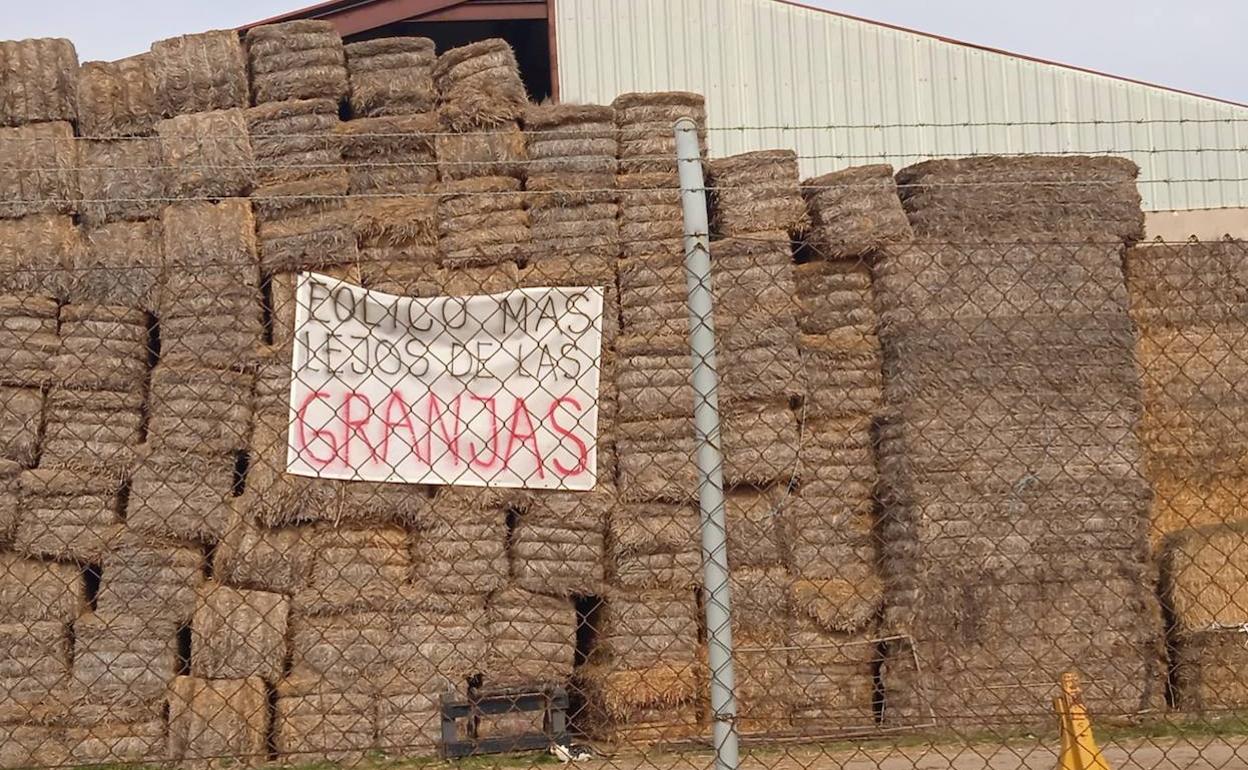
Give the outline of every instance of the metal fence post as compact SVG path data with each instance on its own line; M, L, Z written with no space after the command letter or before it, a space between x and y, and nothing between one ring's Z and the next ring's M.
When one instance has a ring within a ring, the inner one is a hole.
M694 415L701 521L701 529L712 717L717 770L736 770L739 762L727 550L720 421L710 265L708 212L697 124L684 117L674 126L684 224L684 242L693 371Z

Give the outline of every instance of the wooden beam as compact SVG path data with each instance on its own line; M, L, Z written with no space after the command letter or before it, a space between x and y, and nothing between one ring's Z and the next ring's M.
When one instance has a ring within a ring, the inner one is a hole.
M547 10L544 0L519 0L514 2L475 4L470 1L454 7L424 15L414 21L427 22L516 20L538 20L547 18Z

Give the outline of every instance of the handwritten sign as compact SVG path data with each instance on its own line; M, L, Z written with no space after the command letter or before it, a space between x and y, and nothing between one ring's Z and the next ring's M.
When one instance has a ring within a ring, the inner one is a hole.
M407 483L587 490L595 486L597 457L596 437L603 305L602 288L529 288L492 295L420 299L376 292L316 273L301 273L297 288L287 465L288 473L322 478Z

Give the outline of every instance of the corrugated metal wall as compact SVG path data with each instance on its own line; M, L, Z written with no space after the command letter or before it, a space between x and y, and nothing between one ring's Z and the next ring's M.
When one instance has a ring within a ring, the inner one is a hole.
M1142 168L1140 188L1148 210L1248 207L1248 108L973 48L770 0L556 0L560 90L564 102L605 103L626 91L675 89L699 91L708 97L711 151L715 156L768 147L791 147L804 157L804 172L811 174L870 163L887 162L899 167L927 158L978 153L1065 152L1114 153L1132 157Z

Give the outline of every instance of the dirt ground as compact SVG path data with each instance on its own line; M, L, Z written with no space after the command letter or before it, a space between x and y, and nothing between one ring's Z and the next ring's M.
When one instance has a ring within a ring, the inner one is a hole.
M742 757L741 770L1054 770L1057 766L1056 746L1028 744L1003 746L900 746L883 749L822 749L805 746L748 752ZM1248 770L1248 737L1216 738L1183 737L1138 739L1103 745L1103 752L1112 770ZM713 755L699 752L633 757L622 755L576 765L587 770L706 770L713 767Z

